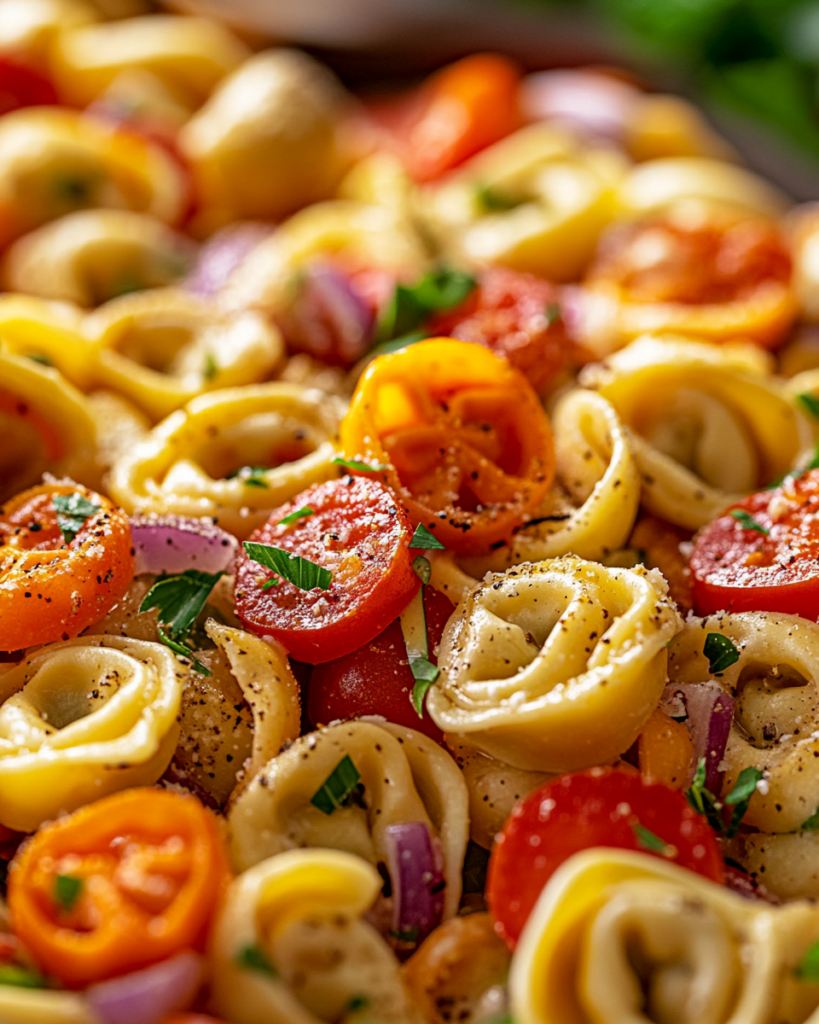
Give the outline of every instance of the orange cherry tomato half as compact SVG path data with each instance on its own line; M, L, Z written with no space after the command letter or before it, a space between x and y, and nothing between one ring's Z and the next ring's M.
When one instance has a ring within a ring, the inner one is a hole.
M792 613L814 621L819 620L819 479L819 470L812 470L796 478L788 477L780 487L756 493L739 502L701 530L696 539L690 562L693 579L695 609L700 616L722 611L767 611Z
M216 820L196 798L154 788L137 788L109 796L42 828L22 847L9 868L8 897L14 932L31 952L41 969L69 987L79 987L156 963L185 948L201 947L213 912L230 875Z
M235 588L236 612L250 631L277 638L297 660L317 665L349 654L378 635L405 608L421 584L412 567L412 554L407 548L413 532L406 513L394 494L378 480L348 476L308 488L290 503L273 512L266 524L251 535L248 542L269 545L310 561L333 573L328 588L301 589L287 580L264 590L265 584L278 577L243 552L238 563ZM301 509L310 509L310 513L289 523L280 522Z
M662 784L649 782L634 773L606 767L566 775L533 791L515 808L497 839L490 858L487 882L487 897L497 932L513 949L543 889L556 870L574 854L597 846L653 853L721 884L724 880L724 865L717 840L706 820L692 809L683 795ZM665 844L662 851L654 849L656 839Z
M316 667L310 679L308 709L310 719L315 726L336 720L379 715L396 724L416 729L438 742L442 741L443 735L424 708L423 717L419 717L412 703L411 697L415 681L410 670L400 621L396 620L374 639L348 655ZM445 626L454 609L452 602L443 594L428 586L424 589L424 606L431 663L437 664L435 653Z
M103 496L73 482L36 486L6 501L0 509L0 651L12 651L39 644L69 639L103 617L124 594L133 577L134 559L129 521L125 513ZM53 499L60 495L67 497L78 495L97 509L77 523L77 533L67 541L60 527Z
M438 337L374 359L361 378L339 434L346 457L385 467L381 474L407 507L414 523L422 524L450 549L463 554L479 554L507 540L545 495L554 476L554 445L547 417L532 386L507 360L478 345Z

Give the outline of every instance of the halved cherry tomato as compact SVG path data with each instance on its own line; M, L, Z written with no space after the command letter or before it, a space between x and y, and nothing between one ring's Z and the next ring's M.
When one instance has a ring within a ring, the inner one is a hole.
M36 486L8 500L0 510L0 650L11 651L39 644L69 639L104 616L124 594L133 577L134 557L128 517L108 499L79 484L60 483ZM77 494L98 508L80 526L72 540L66 542L59 526L54 501L57 495L69 496Z
M819 490L819 470L812 470L796 478L786 478L782 486L754 494L739 502L703 529L697 537L690 563L693 576L695 610L702 616L719 611L748 611L759 610L791 613L816 621L819 617ZM740 519L731 515L732 510L740 513Z
M361 378L339 434L346 457L385 466L381 477L394 489L408 509L413 522L423 524L448 547L461 554L485 553L493 544L505 541L546 494L554 474L554 446L547 417L531 384L505 359L480 346L438 337L374 359Z
M5 56L0 59L0 115L22 108L34 106L50 106L58 104L58 97L52 82L38 71L11 57Z
M491 853L486 894L497 932L513 949L541 892L558 867L576 853L598 846L654 853L721 884L724 879L724 865L716 837L706 821L689 806L683 794L623 770L604 767L566 775L531 792L512 812ZM663 842L662 852L653 848Z
M540 391L566 367L587 361L577 343L571 338L561 311L559 289L550 282L532 275L501 267L492 267L482 273L477 287L458 308L436 315L428 326L432 333L480 344L505 357L525 375L535 389Z
M440 743L443 735L424 709L423 718L419 718L411 701L414 679L409 667L400 619L389 625L380 635L351 654L316 667L310 680L308 712L312 723L317 726L334 720L379 715L396 724L416 729ZM454 608L450 600L443 594L428 586L423 592L430 660L437 665L434 651L440 642L444 627Z
M638 755L641 774L649 781L660 782L677 791L688 784L691 773L694 749L690 733L685 724L675 721L659 709L655 709L638 738Z
M411 176L421 182L435 180L481 150L505 137L522 125L518 96L521 79L519 68L505 57L493 54L475 54L442 69L423 82L419 88L409 95L372 108L372 116L389 134Z
M349 477L316 485L273 513L266 524L251 535L250 542L274 546L324 567L333 574L328 589L302 590L286 580L264 591L263 586L276 576L243 553L238 564L235 589L236 612L252 632L276 637L297 660L318 664L349 654L374 638L402 611L420 586L408 547L413 532L406 514L394 494L378 480ZM279 521L305 507L313 513L286 525Z
M69 987L77 987L156 963L183 949L201 946L211 917L230 874L215 818L193 797L153 788L142 788L116 793L40 829L21 849L10 867L8 896L14 930L43 970Z

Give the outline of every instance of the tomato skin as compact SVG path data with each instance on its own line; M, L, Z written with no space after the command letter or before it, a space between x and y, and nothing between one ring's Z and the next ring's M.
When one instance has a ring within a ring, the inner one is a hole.
M348 476L313 486L273 513L266 524L251 535L250 542L276 546L326 567L334 574L328 589L305 591L286 581L264 592L261 587L274 575L242 552L238 565L235 588L236 611L248 629L257 634L273 636L282 643L296 660L318 665L349 654L378 635L403 610L420 586L408 547L413 532L405 509L397 501L395 495L378 480ZM284 526L279 520L306 506L316 513Z
M682 794L660 783L646 782L640 775L605 766L563 776L534 790L515 808L499 836L491 854L487 882L487 897L497 932L513 949L541 892L555 871L574 854L598 846L651 853L639 844L635 829L638 823L675 849L668 859L722 885L724 878L724 865L716 837L706 821L691 808Z
M316 668L310 682L308 712L314 726L336 720L379 714L391 722L420 731L437 742L442 742L443 735L425 709L423 718L419 718L411 702L414 679L408 665L400 620L396 620L373 640L352 653ZM445 595L428 586L424 591L424 605L431 662L438 664L433 652L440 642L444 627L455 607Z
M788 477L781 487L754 494L739 502L701 530L696 539L690 562L693 580L695 609L698 615L709 615L723 610L735 612L756 610L796 614L814 621L819 620L819 525L812 520L819 510L819 470L812 470L795 479ZM746 528L730 514L732 508L747 513L768 533Z
M11 57L0 57L0 115L19 109L34 106L48 106L57 105L59 101L56 91L50 80L38 71Z

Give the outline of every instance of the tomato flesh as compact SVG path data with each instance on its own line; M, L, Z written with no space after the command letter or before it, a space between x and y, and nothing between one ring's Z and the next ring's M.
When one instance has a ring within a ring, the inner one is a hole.
M236 574L235 597L237 614L252 632L277 638L297 660L317 665L351 653L378 635L404 608L421 584L412 567L408 544L413 532L407 515L390 490L377 480L349 476L314 486L272 513L267 523L251 535L250 542L274 546L318 564L333 573L328 589L302 590L286 580L267 590L261 588L275 575L242 552ZM279 521L302 508L313 509L313 514L284 525Z
M443 735L425 710L420 719L410 699L415 681L409 668L400 620L396 620L373 640L352 653L317 667L310 681L308 710L311 721L315 726L339 719L347 719L370 715L379 715L396 724L415 729L441 743ZM444 627L455 607L447 597L431 587L425 587L424 601L430 661L437 664L434 652L440 642Z
M0 58L0 115L19 109L34 106L52 106L58 103L57 94L51 81L39 72L25 64L7 56Z
M724 880L724 865L716 838L708 823L691 808L682 794L660 783L646 782L640 775L606 767L566 775L533 791L514 809L491 853L486 894L498 933L513 949L544 887L560 865L578 852L599 846L652 853L643 828L666 844L663 854L655 854L721 884Z
M819 508L819 470L812 470L796 478L787 478L782 486L754 494L739 502L703 529L697 537L690 563L693 578L695 611L702 616L719 611L749 611L760 610L796 614L815 621L819 618L819 522L815 518ZM748 526L749 520L730 515L732 509L749 516L765 533Z

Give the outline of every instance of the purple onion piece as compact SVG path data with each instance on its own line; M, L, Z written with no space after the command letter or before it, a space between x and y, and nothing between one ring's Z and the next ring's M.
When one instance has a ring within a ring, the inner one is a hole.
M130 522L136 559L135 574L176 574L192 569L208 573L222 572L230 569L238 550L238 539L216 526L210 519L188 518L148 514L132 516Z
M694 750L692 778L700 759L705 758L706 787L714 793L719 793L723 774L719 767L723 759L735 708L735 698L726 693L718 684L710 681L701 683L670 685L666 687L661 703L661 708L672 717L679 718L681 707L687 716L685 723L691 735Z
M150 967L92 985L86 990L85 997L102 1024L160 1024L169 1014L187 1009L191 1006L204 979L205 969L203 956L191 951L185 951Z
M204 297L211 297L217 295L225 285L229 277L239 268L246 258L271 232L271 226L253 222L245 222L231 225L218 232L201 247L194 267L186 279L184 286L187 290Z
M559 70L541 72L530 75L524 80L521 91L521 102L525 117L530 121L551 120L560 121L587 138L609 140L619 144L623 142L631 114L641 92L634 87L607 75L581 70Z
M443 914L445 882L440 844L433 838L427 825L419 822L386 826L385 844L393 894L393 930L399 936L412 936L408 941L419 943L441 922Z

